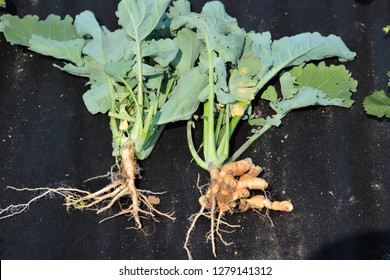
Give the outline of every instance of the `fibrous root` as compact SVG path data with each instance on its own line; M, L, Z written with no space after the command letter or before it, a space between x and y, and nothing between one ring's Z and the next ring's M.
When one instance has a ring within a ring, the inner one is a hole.
M11 188L18 191L41 191L41 193L30 200L28 203L15 205L11 205L4 209L0 209L0 219L7 218L25 211L28 209L31 203L43 197L52 193L59 194L65 198L65 205L70 208L94 210L99 214L112 208L117 201L121 208L119 212L101 220L101 222L119 216L124 215L129 217L129 219L134 219L136 229L142 229L141 217L151 218L157 221L156 214L174 220L172 213L164 213L156 209L155 205L160 204L160 199L156 196L163 193L154 193L149 191L137 189L135 185L135 178L138 170L136 160L133 142L129 141L123 145L121 156L121 169L113 178L111 183L98 191L93 193L79 189L67 188L47 188L23 189ZM124 198L130 198L131 203L125 207L119 201Z

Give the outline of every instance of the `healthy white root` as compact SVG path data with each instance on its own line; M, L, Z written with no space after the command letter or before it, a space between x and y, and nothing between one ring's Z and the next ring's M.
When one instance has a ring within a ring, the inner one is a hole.
M77 193L87 194L88 192L82 190L69 188L46 188L48 187L42 188L16 188L11 186L7 186L7 189L11 189L15 191L22 192L28 191L33 192L41 192L39 195L35 196L30 200L27 203L17 204L16 205L12 204L5 208L0 210L0 220L3 219L9 218L16 215L20 214L28 210L31 204L36 201L51 194L57 194L66 198Z
M123 147L121 155L121 169L120 173L111 176L112 182L108 185L100 190L93 193L79 189L69 188L37 188L36 189L7 187L17 191L40 191L41 193L35 196L26 203L15 205L11 205L4 209L0 209L0 219L8 218L28 210L32 203L50 194L57 194L65 198L65 205L69 208L92 210L98 214L106 211L112 208L116 202L121 207L119 212L101 220L101 222L123 215L129 217L129 220L134 218L135 226L130 228L142 229L141 218L150 218L158 222L156 215L165 217L174 220L173 213L165 213L160 211L155 208L155 204L159 204L159 199L155 196L163 194L144 190L138 190L135 185L135 178L138 169L136 163L135 150L132 142L128 141ZM120 203L121 198L130 198L131 202L127 207ZM111 174L103 176L106 177Z

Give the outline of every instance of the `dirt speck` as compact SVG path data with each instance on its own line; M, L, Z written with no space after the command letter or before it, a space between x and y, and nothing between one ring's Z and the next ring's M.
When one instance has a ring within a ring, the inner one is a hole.
M379 184L375 183L371 185L371 188L375 190L382 190L382 184Z
M32 6L35 6L39 4L39 0L30 0Z

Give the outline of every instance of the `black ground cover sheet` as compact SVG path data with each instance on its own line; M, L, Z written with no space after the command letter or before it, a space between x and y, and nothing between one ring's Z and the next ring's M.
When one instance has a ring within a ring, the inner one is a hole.
M227 13L238 19L239 25L246 30L269 31L275 39L300 33L317 31L324 35L333 34L340 36L351 50L357 53L356 59L345 64L359 84L358 91L354 96L355 103L351 109L332 107L310 108L293 112L287 116L280 127L271 129L241 157L252 157L255 163L266 168L263 176L269 183L274 199L291 199L295 210L290 213L271 212L272 226L269 219L254 212L227 216L227 222L242 224L241 228L225 235L225 239L233 244L227 247L217 241L217 254L220 259L390 259L390 120L367 117L362 108L363 98L375 90L384 89L389 94L386 74L390 67L390 40L381 29L390 23L390 1L330 0L326 1L298 0L271 1L267 0L224 0ZM106 184L108 180L83 181L94 176L106 174L114 163L111 153L111 134L106 116L100 115L93 116L86 110L81 97L85 90L86 80L66 74L51 66L59 61L33 53L22 47L10 46L0 34L0 207L28 200L31 194L22 193L6 190L6 186L25 187L69 186L97 190ZM176 222L161 217L159 223L145 221L145 232L124 229L134 224L121 217L99 224L107 214L97 215L91 211L65 210L61 196L49 197L33 204L27 212L0 222L0 259L186 259L186 253L182 248L190 215L199 210L197 179L201 185L207 183L209 175L192 161L187 146L184 123L168 125L154 151L147 160L140 162L142 180L137 182L139 188L168 192L161 197L160 211L175 212ZM41 0L9 0L7 9L0 11L20 15L35 14L43 18L50 14L74 16L87 9L93 11L101 23L112 29L118 27L115 12L118 1L70 0L55 1ZM190 243L194 259L212 259L211 246L205 239L209 226L209 220L200 219ZM247 125L241 125L233 143L233 148L239 146L251 132ZM191 0L193 9L199 12L205 1ZM338 63L335 59L326 63Z

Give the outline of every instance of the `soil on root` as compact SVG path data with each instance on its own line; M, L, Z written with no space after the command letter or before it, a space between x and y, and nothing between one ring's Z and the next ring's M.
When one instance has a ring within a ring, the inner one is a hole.
M164 193L155 193L150 191L137 189L135 185L135 180L139 169L137 166L135 152L133 144L130 140L123 146L121 154L121 171L112 174L111 183L105 187L96 192L91 192L79 189L62 187L62 188L21 188L7 187L17 191L40 191L41 193L35 196L25 204L11 205L6 208L0 210L0 219L8 218L26 211L33 202L43 197L54 193L64 197L67 209L72 208L83 210L83 209L96 211L97 214L110 210L116 203L121 207L119 212L101 220L101 222L123 215L128 217L134 220L136 226L128 228L142 229L141 218L151 218L158 222L156 215L165 217L174 220L173 213L165 213L156 209L155 205L160 204L160 199L156 196ZM130 198L131 202L129 205L125 206L120 203L121 198Z
M210 169L210 183L206 193L199 198L200 210L190 218L192 222L187 232L184 247L187 253L189 259L192 259L192 255L188 246L191 234L199 218L203 216L210 220L210 230L207 236L207 240L211 240L213 254L216 258L216 252L215 239L218 238L226 245L231 245L223 239L221 225L231 228L237 228L241 225L232 225L224 221L223 217L225 213L247 212L250 209L261 211L263 209L289 212L293 210L293 205L288 201L271 201L266 195L265 190L269 184L263 179L258 177L262 171L261 167L255 165L250 158L242 160L225 164L221 169L215 168ZM265 195L251 195L255 191L263 191Z

